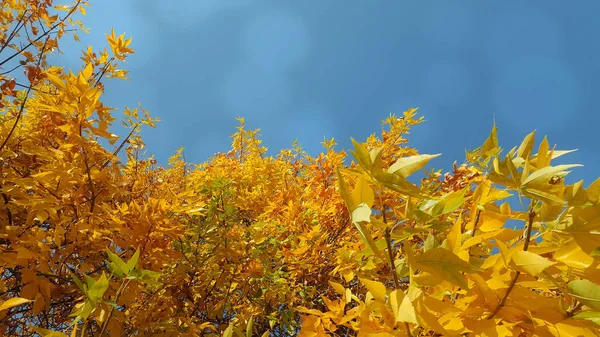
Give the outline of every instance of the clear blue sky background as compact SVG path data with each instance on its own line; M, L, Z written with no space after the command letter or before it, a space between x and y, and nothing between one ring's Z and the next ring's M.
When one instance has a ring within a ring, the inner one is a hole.
M143 134L149 149L162 164L180 146L185 146L188 161L200 163L216 152L228 151L237 116L244 116L250 127L261 127L264 141L272 153L289 146L296 137L310 154L320 153L323 136L335 137L341 147L348 148L350 136L362 141L371 133L380 131L380 123L391 111L400 114L409 107L417 106L428 121L413 130L409 141L423 153L443 153L442 157L431 163L432 167L450 169L453 160L464 161L464 150L480 146L489 133L495 113L501 145L507 150L517 145L529 131L536 129L560 149L580 149L561 161L585 164L571 174L571 182L584 178L586 186L599 175L600 79L599 1L486 1L464 0L445 1L247 0L102 0L93 2L84 20L92 34L81 36L82 44L66 38L59 62L71 68L79 67L80 50L87 45L106 46L104 35L113 26L116 32L133 36L132 46L136 52L128 61L132 82L106 81L105 103L115 107L135 106L138 101L162 120L157 129L146 129Z

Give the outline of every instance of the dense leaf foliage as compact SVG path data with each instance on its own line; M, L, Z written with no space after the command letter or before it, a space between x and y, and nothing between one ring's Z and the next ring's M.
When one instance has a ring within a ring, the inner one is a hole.
M439 155L420 154L407 144L406 133L421 121L414 108L384 121L381 136L372 135L364 142L353 141L351 156L336 150L334 139L323 141L324 151L314 158L296 144L273 157L261 143L257 130L248 130L241 117L229 152L217 154L201 165L187 164L181 148L163 168L148 154L138 131L144 125L152 127L157 120L141 107L124 109L122 119L131 132L121 138L108 131L117 116L101 100L106 79L126 77L127 72L119 67L132 50L125 35L107 34L108 49L85 48L80 69L74 72L48 64L48 56L58 51L60 38L87 29L72 16L85 13L86 1L60 6L49 0L4 1L0 16L1 114L0 147L0 334L11 336L457 336L600 336L600 179L585 188L582 181L566 185L564 178L575 165L555 165L552 160L569 152L552 148L545 137L536 148L533 133L504 155L498 144L496 126L482 146L468 153L465 162L442 175L441 170L423 169ZM425 177L416 185L408 177L422 171ZM521 209L515 210L507 200L517 198Z

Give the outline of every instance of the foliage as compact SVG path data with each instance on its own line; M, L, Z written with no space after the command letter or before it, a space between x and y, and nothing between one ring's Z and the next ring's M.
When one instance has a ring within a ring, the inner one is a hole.
M554 165L552 160L569 152L553 149L545 137L534 154L534 132L505 154L500 150L495 125L485 144L467 154L467 161L445 174L431 168L417 186L408 179L439 156L421 154L407 145L406 133L421 121L414 108L384 121L381 137L372 134L364 143L353 141L352 163L346 165L346 151L336 151L334 139L323 141L324 152L315 157L306 154L298 144L269 157L256 130L247 130L241 117L229 152L217 154L201 165L187 164L181 148L164 168L145 154L139 131L142 125L153 127L157 120L141 107L123 110L123 124L131 130L122 140L108 130L117 117L101 101L106 78L125 78L127 72L119 68L129 53L131 40L112 32L107 37L109 50L85 49L81 67L76 73L48 64L48 56L58 50L60 37L86 29L71 16L85 13L86 2L79 1L70 6L55 5L49 0L5 1L0 17L0 65L9 70L0 75L2 123L0 127L0 334L12 336L285 336L527 336L599 336L600 312L600 179L585 188L582 181L567 185L564 178L575 165ZM507 200L518 197L522 210L513 210Z

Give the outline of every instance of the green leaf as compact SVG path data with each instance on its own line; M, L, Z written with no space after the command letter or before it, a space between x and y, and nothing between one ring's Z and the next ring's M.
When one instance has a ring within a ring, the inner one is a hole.
M463 277L462 272L467 273L474 273L479 271L479 269L461 259L451 251L441 248L432 248L425 252L417 258L417 265L423 270L439 277L451 283L458 285L464 289L468 289L468 285L465 278Z
M421 198L423 197L423 192L416 186L408 181L403 177L398 174L393 174L382 171L383 172L373 172L373 178L378 182L384 186L394 191L410 196Z
M117 255L113 253L107 248L106 251L108 257L112 263L108 263L110 268L112 272L115 276L120 277L124 274L127 274L127 266L123 260Z
M95 283L97 281L87 275L84 274L83 276L86 282L87 288L88 289L90 289Z
M246 337L252 337L253 323L253 316L251 316L247 325L246 330Z
M577 280L569 282L567 286L567 293L585 305L596 310L600 310L600 286L594 283L584 279L582 280Z
M86 289L81 281L75 274L71 272L71 277L75 283L80 289L83 292L81 293L86 293L87 290Z
M33 327L34 330L42 337L67 337L67 335L61 332L53 331L37 327Z
M100 299L101 300L105 292L108 288L109 284L108 279L103 271L102 274L99 278L88 290L87 295L90 300L95 307Z
M450 213L457 209L464 204L467 199L465 196L466 192L470 189L469 185L461 190L448 193L443 196L432 208L431 213L433 216L437 216Z
M138 279L143 282L147 284L157 284L157 279L162 275L160 274L162 273L149 270L146 270L134 269L127 278L128 279Z
M397 174L405 178L406 178L422 168L432 159L437 157L442 154L427 155L429 154L418 155L399 158L395 163L388 168L388 173Z
M587 311L585 312L581 312L571 317L574 319L585 320L586 320L590 321L596 324L600 325L600 312L597 312Z
M129 259L126 265L126 270L125 274L129 274L131 271L135 269L138 263L139 258L140 254L140 250L138 246L133 256Z
M117 303L113 301L104 301L104 303L108 305L116 308L117 307Z
M223 337L232 337L233 333L233 323L230 323L228 327L225 330L222 336Z

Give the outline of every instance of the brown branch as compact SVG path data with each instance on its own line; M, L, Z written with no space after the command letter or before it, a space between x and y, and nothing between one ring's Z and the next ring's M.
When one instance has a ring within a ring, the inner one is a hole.
M109 66L115 58L113 57L110 58L105 64L104 66L98 74L99 76L94 85L95 86L97 86L100 81L105 74L108 69Z
M19 27L23 22L28 11L29 10L25 10L22 15L21 17L13 29L8 38L5 42L0 49L0 53L2 53L6 47L10 44L10 42L17 34L17 32L24 26Z
M121 143L118 148L114 151L112 155L113 157L117 155L123 147L125 143L129 140L136 129L140 124L140 123L135 124L132 129L128 135ZM109 159L104 162L104 164L100 167L100 171L101 171L110 163L111 159Z
M0 146L0 151L2 150L9 140L14 132L19 122L24 110L25 106L26 103L29 97L29 95L32 89L33 83L27 90L26 95L22 102L20 106L20 108L15 121L12 127L7 136L3 142ZM49 37L48 37L44 43L44 44L40 52L40 54L37 62L36 67L39 67L41 63L43 56L44 51L46 47Z
M476 213L473 227L471 235L472 238L473 236L474 238L478 223L480 219L481 211L479 208ZM471 255L471 250L473 246L470 246L468 250L468 253L470 257Z
M19 55L35 43L42 39L43 37L48 36L49 38L49 33L62 24L66 21L68 17L70 17L79 6L82 0L78 0L76 4L74 6L64 18L60 20L54 25L46 32L42 34L36 39L32 41L31 40L28 44L0 63L0 67L15 57Z
M102 324L100 331L99 336L103 336L106 331L109 322L112 317L115 307L116 306L111 306L108 315L106 319ZM121 294L128 285L131 280L132 279L127 279L126 282L124 278L121 284L115 295L115 300L114 298L115 305Z
M386 207L387 206L383 205L382 210L383 221L386 226L385 235L386 242L387 246L388 254L390 262L392 275L393 275L394 285L397 290L400 286L395 266L393 248L391 242L391 235L390 230L387 226ZM405 328L407 333L409 337L412 337L410 327L408 322L404 322Z
M520 271L517 271L514 276L504 296L500 301L495 309L486 319L492 319L500 310L505 304L508 297L515 285L521 273ZM535 203L532 199L529 210L529 217L525 237L525 241L523 251L527 251L529 246L533 224L533 221L536 215L533 209Z

